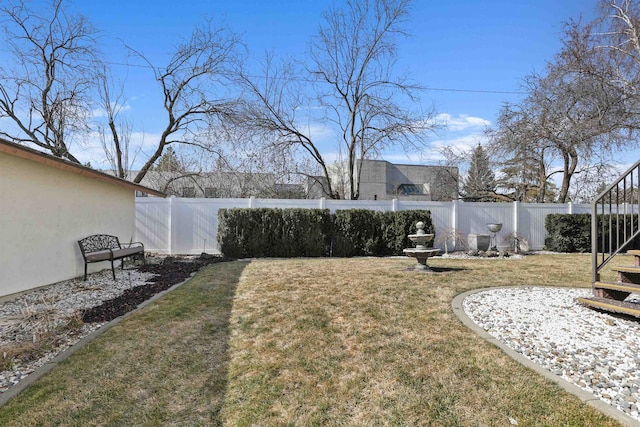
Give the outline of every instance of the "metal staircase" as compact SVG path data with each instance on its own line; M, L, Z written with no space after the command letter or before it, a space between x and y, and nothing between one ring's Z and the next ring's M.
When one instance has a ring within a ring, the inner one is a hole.
M640 241L640 161L638 161L615 182L599 195L592 205L592 226L591 230L592 252L592 278L593 298L578 298L579 302L592 308L640 317L640 290L640 250L634 250L635 243ZM605 266L617 255L623 254L633 257L633 263L628 266L611 267L617 277L611 281L601 281L601 273ZM636 294L638 302L626 299L632 294Z

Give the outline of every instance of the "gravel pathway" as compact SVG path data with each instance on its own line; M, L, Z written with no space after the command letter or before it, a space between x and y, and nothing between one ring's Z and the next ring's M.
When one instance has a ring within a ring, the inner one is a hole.
M582 306L575 301L578 296L591 296L591 289L574 289L535 287L489 289L469 296L463 300L463 310L475 323L504 344L542 367L587 391L639 421L640 395L640 321L624 317L599 312Z

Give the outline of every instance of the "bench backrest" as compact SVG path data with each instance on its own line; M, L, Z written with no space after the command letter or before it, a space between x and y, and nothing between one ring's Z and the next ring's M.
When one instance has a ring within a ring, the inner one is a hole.
M95 252L108 249L119 249L121 248L118 237L110 235L102 234L95 235L89 236L78 241L78 243L83 254L88 253Z

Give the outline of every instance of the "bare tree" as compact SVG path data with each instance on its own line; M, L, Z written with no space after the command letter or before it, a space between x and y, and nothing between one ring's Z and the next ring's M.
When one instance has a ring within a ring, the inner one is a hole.
M635 137L640 125L640 91L640 9L635 2L628 0L603 0L600 4L600 17L585 24L577 20L567 24L562 49L548 65L543 75L531 75L526 80L526 98L518 103L505 106L500 114L497 126L493 133L493 147L504 153L530 153L529 157L521 155L511 160L511 165L522 171L527 167L523 161L529 161L529 165L537 163L539 201L547 200L545 193L546 181L557 172L563 175L557 201L565 202L569 196L573 180L581 175L587 176L595 170L604 170L611 162L612 154L618 150L637 145Z
M134 149L131 145L132 122L122 115L126 101L124 94L124 85L116 83L110 76L107 68L103 67L101 72L96 73L96 81L98 92L98 104L101 110L99 114L101 120L96 120L95 126L106 158L109 162L114 173L118 178L128 179L132 164L139 152L141 147Z
M159 158L155 165L145 175L143 183L151 187L159 190L167 194L182 197L195 197L194 191L196 187L200 187L203 175L195 156L184 156L180 153L176 153L170 145ZM199 189L204 193L204 188Z
M212 124L229 115L235 100L226 82L231 80L229 72L237 59L238 38L225 28L213 26L210 22L195 29L189 38L179 45L165 67L157 68L140 52L129 49L150 66L162 92L162 106L166 115L166 124L154 149L150 152L143 152L141 147L131 145L132 122L121 114L125 99L124 86L115 86L109 77L109 70L98 61L94 37L96 33L85 18L68 13L63 0L52 0L49 9L43 10L24 0L14 0L1 2L0 10L5 22L4 30L7 46L14 60L0 67L0 118L9 118L14 125L0 131L0 135L16 142L34 144L54 154L78 162L69 146L81 132L96 131L104 149L105 155L117 176L126 179L135 156L144 155L144 163L133 180L138 183L170 144L187 144L210 150L215 148L200 134ZM91 113L101 110L102 117L98 119Z
M496 165L501 168L497 189L494 195L499 200L543 203L548 200L547 190L552 176L557 172L550 167L555 158L550 143L540 136L535 109L529 108L529 104L505 104L501 110L495 127L486 132L491 142L488 148L494 158L501 159Z
M582 71L607 79L613 84L620 86L630 95L637 95L640 82L640 6L636 1L628 0L601 0L599 6L600 14L594 21L582 26L580 22L573 22L569 24L567 33L570 37L570 46L573 58Z
M93 72L96 56L95 31L83 16L69 14L63 5L63 0L52 0L45 11L34 10L32 3L24 1L2 2L0 12L3 18L5 42L12 59L0 66L0 117L8 118L14 126L1 130L0 135L15 142L34 144L56 155L78 163L77 158L71 153L69 145L76 133L86 131L91 104L90 93L93 86Z
M629 127L635 112L629 109L629 98L623 89L608 80L597 78L592 74L583 72L570 61L572 57L565 49L549 64L545 75L531 75L526 80L527 97L521 102L504 108L498 122L504 128L494 133L499 137L493 139L494 146L503 151L518 152L525 150L533 155L519 159L537 158L539 179L540 201L545 201L546 181L556 172L563 174L557 202L565 202L569 194L572 179L585 168L590 168L602 153L608 153L632 142ZM556 159L561 163L561 167L548 173L550 161Z
M298 78L301 73L292 63L274 64L274 56L267 54L263 63L262 77L256 77L243 70L238 71L240 82L247 90L238 120L248 135L246 141L259 143L263 151L281 154L293 158L301 151L317 164L326 180L317 182L323 187L324 193L334 197L333 183L329 178L329 164L322 154L313 134L299 116L302 111L306 111L310 101L304 89L305 83ZM309 179L314 179L313 175L308 174Z
M395 77L392 73L397 49L396 37L405 35L402 25L410 11L410 0L357 1L348 1L346 10L330 9L324 16L325 22L311 44L311 71L321 85L319 101L329 112L327 117L340 131L342 144L346 157L350 197L355 200L359 198L360 169L358 161L374 156L390 145L401 145L406 148L416 148L425 131L433 127L428 117L415 115L399 104L398 98L403 96L410 102L417 102L416 94L420 88L401 77Z
M389 146L401 146L406 149L423 147L425 132L434 128L432 113L414 114L404 106L410 103L417 104L417 94L421 88L393 74L395 57L397 52L396 37L404 35L402 25L409 13L411 0L347 0L345 10L331 8L324 16L324 22L310 44L306 83L304 89L292 65L274 67L271 58L267 60L263 79L259 81L245 74L243 82L255 99L252 104L248 104L245 113L247 123L270 137L274 144L301 150L312 158L320 167L324 176L317 182L323 185L325 194L336 197L336 181L323 154L318 139L298 116L303 109L318 105L321 112L315 116L308 115L305 119L326 125L339 133L339 149L345 156L349 198L359 198L360 171L359 160L373 158ZM315 104L308 94L305 89L313 89Z
M166 117L166 124L157 143L133 181L140 182L153 165L161 156L165 148L171 144L181 144L194 146L211 151L216 149L202 136L213 123L221 124L221 119L231 118L236 100L227 90L225 83L230 77L231 69L236 66L239 39L226 28L214 27L210 22L194 30L190 38L179 45L165 68L155 68L143 53L132 50L152 68L163 94L163 106Z

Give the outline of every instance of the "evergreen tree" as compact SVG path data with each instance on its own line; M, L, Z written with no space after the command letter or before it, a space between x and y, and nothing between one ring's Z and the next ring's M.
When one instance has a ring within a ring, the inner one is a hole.
M553 202L557 196L557 187L550 179L550 175L547 174L547 166L544 157L544 150L539 150L534 146L529 146L521 145L516 147L512 156L506 159L501 162L500 179L497 184L501 193L510 200L522 202L535 203L542 203Z
M179 172L183 169L182 165L172 147L168 147L163 155L159 158L154 170L160 172Z
M496 186L495 173L491 170L489 158L479 143L473 150L471 154L469 171L463 182L462 191L462 195L465 200L472 201L495 201L492 196L495 192Z

